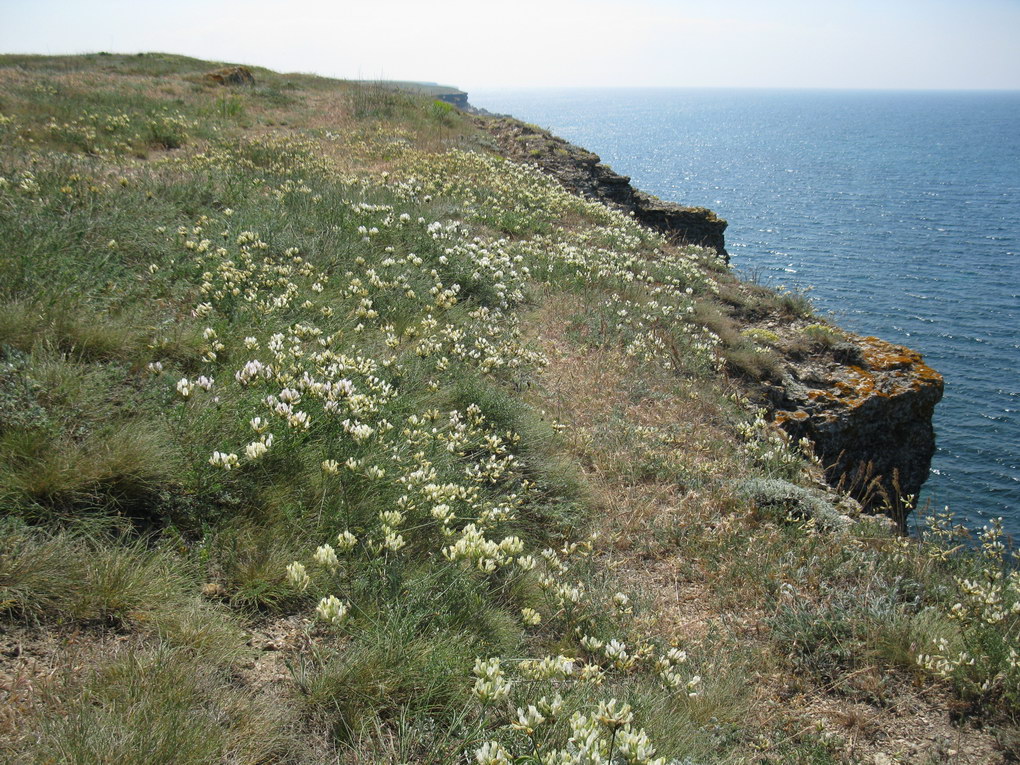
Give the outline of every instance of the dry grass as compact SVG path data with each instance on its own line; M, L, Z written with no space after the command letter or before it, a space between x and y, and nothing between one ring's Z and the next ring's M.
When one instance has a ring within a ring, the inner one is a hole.
M746 709L743 735L763 762L859 762L886 755L911 761L999 762L993 737L973 726L958 727L952 720L951 705L942 692L919 693L912 687L909 673L890 682L887 666L876 660L826 683L793 669L770 626L783 609L769 594L768 574L789 569L786 559L799 542L778 526L762 523L733 489L732 476L748 472L728 428L732 414L719 404L729 399L704 381L679 378L640 367L616 350L585 345L567 331L581 301L557 294L529 316L530 333L551 361L533 395L537 405L565 426L562 439L582 469L594 503L600 565L612 572L619 586L639 596L636 628L692 650L703 650L731 667L742 653L750 657L754 670L739 687L716 686L720 705ZM666 439L629 441L612 430L625 424L668 434ZM654 449L670 468L658 472L641 469ZM916 633L912 640L930 639L931 626Z

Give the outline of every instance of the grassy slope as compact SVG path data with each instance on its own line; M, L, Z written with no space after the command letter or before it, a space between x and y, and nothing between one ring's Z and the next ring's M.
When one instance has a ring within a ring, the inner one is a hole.
M302 75L255 70L256 88L229 90L201 80L213 64L174 56L0 57L0 494L4 515L0 529L0 751L16 762L459 762L566 752L558 762L579 762L581 744L641 763L639 728L663 757L696 762L840 762L886 753L939 761L949 746L966 762L995 759L991 730L1010 749L1017 692L1017 578L996 578L1004 563L993 536L972 556L944 522L923 540L896 539L876 522L842 523L839 500L818 491L818 468L760 418L746 397L750 379L769 374L768 340L739 332L738 315L793 317L798 302L737 281L704 252L676 250L621 216L573 197L536 172L499 160L472 122L424 98ZM977 658L956 666L961 649Z

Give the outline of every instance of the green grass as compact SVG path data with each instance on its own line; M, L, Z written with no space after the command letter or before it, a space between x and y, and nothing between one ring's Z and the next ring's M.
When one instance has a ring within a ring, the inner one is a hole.
M33 748L34 762L59 761L69 763L216 763L226 761L252 763L287 760L297 749L286 729L285 711L256 695L231 689L221 672L195 656L182 652L165 649L153 651L129 651L79 677L67 676L44 702L48 713L36 723L38 741Z

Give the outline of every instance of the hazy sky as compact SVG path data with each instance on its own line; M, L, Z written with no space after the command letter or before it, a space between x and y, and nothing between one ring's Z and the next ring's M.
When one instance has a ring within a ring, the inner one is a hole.
M286 3L264 0L0 0L0 52L64 53L161 51L347 78L430 80L470 89L515 86L697 86L879 88L1020 88L1020 0L636 0L609 2L602 0L446 0L296 0Z

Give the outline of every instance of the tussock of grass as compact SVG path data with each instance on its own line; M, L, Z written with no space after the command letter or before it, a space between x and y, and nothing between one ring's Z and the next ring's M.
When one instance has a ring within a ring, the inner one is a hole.
M226 683L221 672L201 659L184 652L164 649L152 651L128 651L106 664L86 671L81 678L69 675L45 697L39 718L33 721L39 738L34 748L37 760L76 763L116 762L121 763L257 763L285 759L296 747L287 731L285 711L254 694L236 690Z
M172 479L174 455L167 447L165 433L139 422L124 422L77 439L66 433L47 436L38 430L0 435L0 452L6 457L1 473L5 485L1 495L13 506L21 505L29 517L54 515L61 516L87 509L110 511L141 520L152 519L159 492Z
M151 549L140 542L114 543L100 535L69 531L50 534L7 522L0 544L0 601L5 613L24 619L55 624L80 623L165 631L172 643L186 645L188 636L194 634L204 645L214 634L222 644L236 642L237 635L223 613L199 601L196 573L169 552ZM204 620L206 625L200 628L194 622Z

